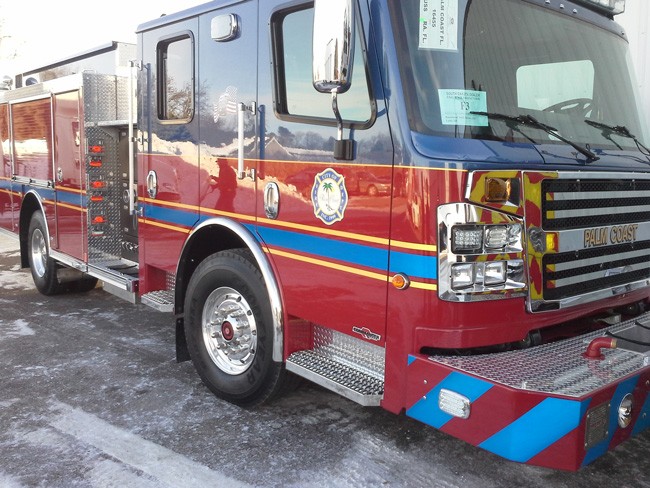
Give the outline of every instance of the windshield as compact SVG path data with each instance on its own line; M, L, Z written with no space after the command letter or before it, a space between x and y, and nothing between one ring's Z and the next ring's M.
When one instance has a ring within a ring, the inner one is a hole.
M544 144L565 144L559 139L537 127L520 125L485 113L513 116L531 115L538 121L553 127L566 139L592 148L638 150L634 140L585 122L586 119L611 126L624 126L644 144L649 144L636 94L627 42L614 34L573 16L559 13L521 0L402 0L390 2L411 128L418 132L440 136Z

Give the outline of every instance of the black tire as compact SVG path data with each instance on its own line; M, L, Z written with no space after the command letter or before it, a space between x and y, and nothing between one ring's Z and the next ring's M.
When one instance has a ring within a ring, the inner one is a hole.
M34 212L31 218L28 232L27 251L30 268L33 280L38 291L44 295L48 296L60 293L63 289L62 284L58 282L57 273L58 264L49 256L49 244L47 241L48 232L42 212Z
M62 266L50 257L45 220L41 212L34 212L31 218L28 233L27 251L30 268L33 280L38 291L44 295L49 296L66 292L83 293L87 292L95 288L98 282L97 278L85 275L79 280L60 282L57 275L57 270Z
M94 289L98 283L98 279L90 276L84 276L82 279L68 283L67 284L67 291L74 293L86 293Z
M288 375L283 364L273 362L273 326L272 313L267 291L261 274L249 250L235 249L214 254L205 259L196 269L189 282L185 303L184 327L189 353L195 367L204 384L218 397L244 407L251 407L270 400L283 390Z

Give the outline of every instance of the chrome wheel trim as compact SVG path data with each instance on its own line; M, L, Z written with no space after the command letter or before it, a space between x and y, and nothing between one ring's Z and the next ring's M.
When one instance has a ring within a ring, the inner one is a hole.
M32 234L31 245L31 253L33 270L38 277L43 278L46 272L48 253L46 241L40 228L36 228Z
M213 291L208 297L203 308L202 319L202 331L204 344L211 359L220 370L230 375L239 375L248 370L254 360L257 349L257 326L255 318L250 306L244 297L237 291L229 287L220 287Z

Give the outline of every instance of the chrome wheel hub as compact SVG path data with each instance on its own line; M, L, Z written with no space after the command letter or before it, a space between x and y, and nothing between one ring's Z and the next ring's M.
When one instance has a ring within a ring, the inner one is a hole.
M253 361L257 350L257 328L254 315L246 299L237 291L228 287L222 287L215 290L210 294L205 303L202 316L202 330L204 343L210 357L217 367L224 372L231 375L238 375L243 373L249 368Z
M45 275L48 255L46 242L41 230L37 228L32 234L31 247L31 252L33 271L41 278Z

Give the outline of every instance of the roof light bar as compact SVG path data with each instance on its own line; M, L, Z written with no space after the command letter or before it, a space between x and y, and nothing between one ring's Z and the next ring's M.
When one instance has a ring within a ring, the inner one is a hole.
M604 11L613 15L617 15L623 13L625 10L625 4L626 0L575 0L579 3L585 4L596 8Z

